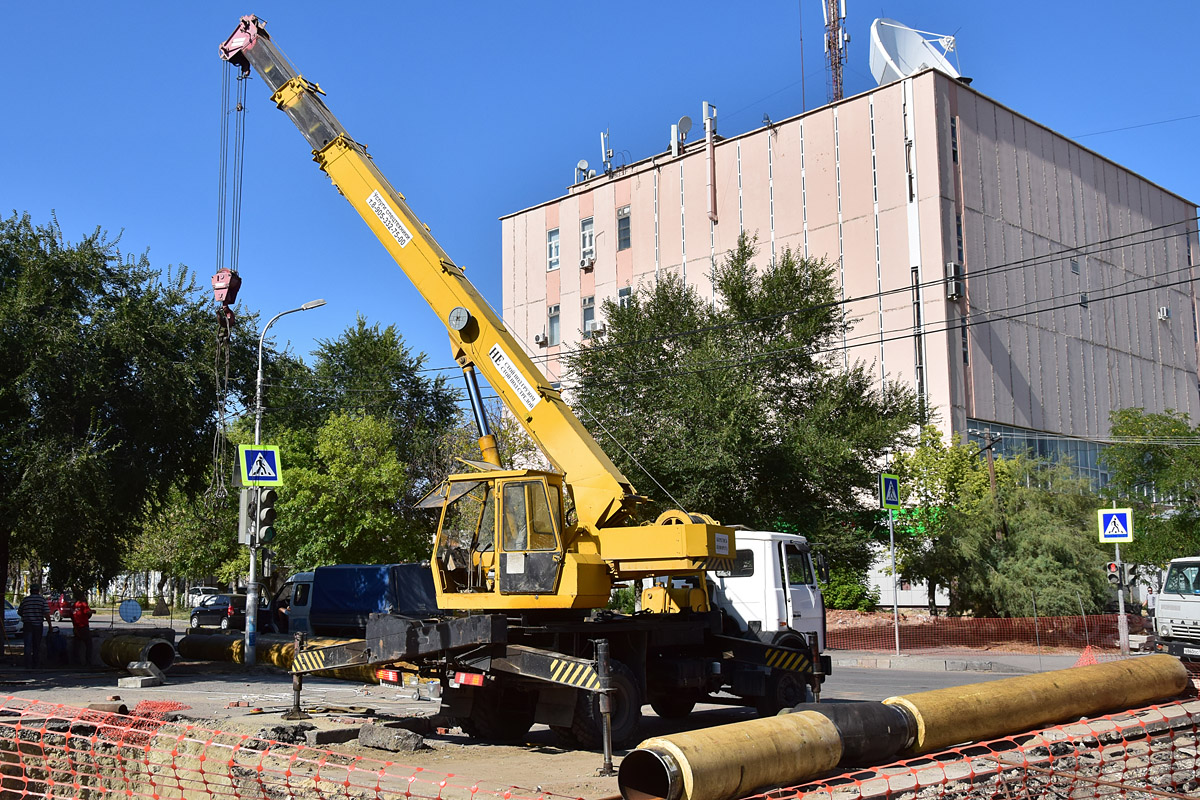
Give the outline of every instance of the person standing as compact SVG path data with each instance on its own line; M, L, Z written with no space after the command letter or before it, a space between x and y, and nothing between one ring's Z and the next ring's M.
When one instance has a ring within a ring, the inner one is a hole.
M1147 591L1145 603L1148 618L1153 622L1154 621L1156 606L1156 596L1153 587L1147 587Z
M94 613L86 601L86 592L76 590L74 603L71 610L71 616L73 631L73 649L75 661L84 666L91 665L93 656L93 643L90 628L90 618Z
M40 652L42 644L42 621L51 622L47 603L40 591L40 585L35 583L30 586L30 592L20 603L18 609L19 615L22 619L24 628L24 662L26 669L36 669L40 664Z

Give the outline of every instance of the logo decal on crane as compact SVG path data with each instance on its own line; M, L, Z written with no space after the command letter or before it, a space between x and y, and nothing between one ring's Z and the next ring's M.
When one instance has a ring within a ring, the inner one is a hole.
M405 247L413 238L412 234L406 227L399 216L390 206L378 190L367 197L366 203L371 209L401 248Z
M489 352L489 357L492 361L512 391L516 394L527 411L531 411L540 399L539 395L504 351L499 344L494 344Z

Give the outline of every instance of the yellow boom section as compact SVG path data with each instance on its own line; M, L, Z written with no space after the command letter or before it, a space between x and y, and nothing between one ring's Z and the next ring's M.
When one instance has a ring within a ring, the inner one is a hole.
M590 435L479 292L451 260L366 153L365 148L352 139L321 100L322 89L301 77L270 40L259 19L248 16L220 50L223 57L248 71L252 67L272 91L272 100L290 117L311 145L316 162L353 206L446 326L456 361L463 367L472 365L483 374L504 403L571 486L580 527L609 527L629 522L638 499L632 486ZM450 313L462 308L470 315L465 325L459 312L453 320Z

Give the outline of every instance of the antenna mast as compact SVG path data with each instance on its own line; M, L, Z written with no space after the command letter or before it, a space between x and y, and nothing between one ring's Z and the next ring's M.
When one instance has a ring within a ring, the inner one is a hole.
M846 46L850 40L849 33L845 30L846 0L822 0L822 6L826 28L824 45L829 65L829 102L835 102L843 99L843 70L846 60Z

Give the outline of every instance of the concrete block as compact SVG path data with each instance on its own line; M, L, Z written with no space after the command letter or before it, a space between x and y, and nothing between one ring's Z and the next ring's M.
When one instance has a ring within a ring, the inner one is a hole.
M374 723L366 723L358 731L358 741L360 746L396 752L415 752L426 749L432 749L425 742L421 735L403 728L391 727Z
M305 731L306 744L310 746L344 743L359 738L359 727L347 727L346 728L318 729Z
M119 678L117 684L119 688L131 688L135 689L159 686L165 682L161 679L154 676L141 675Z
M160 682L165 682L165 676L161 670L151 661L128 662L126 669L134 676L146 676L158 678Z

